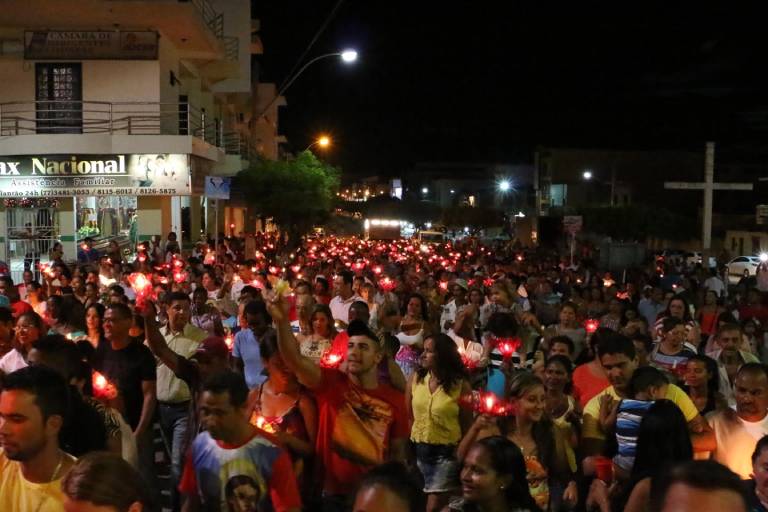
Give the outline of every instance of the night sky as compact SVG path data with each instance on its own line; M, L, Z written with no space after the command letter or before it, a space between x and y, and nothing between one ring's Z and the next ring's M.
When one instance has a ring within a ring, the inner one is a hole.
M650 8L640 3L613 2L514 2L510 8L495 7L496 2L394 1L346 0L309 56L355 46L361 59L351 67L329 58L310 67L287 92L288 107L281 110L281 132L288 137L291 150L302 150L320 132L332 134L336 147L324 157L350 175L396 175L418 162L485 162L532 163L537 144L563 147L702 150L705 139L714 138L722 150L754 159L768 138L768 36L762 14L732 8L737 4L722 2L717 9L690 2L681 7ZM337 0L256 0L253 15L260 18L265 55L258 57L262 81L282 81Z

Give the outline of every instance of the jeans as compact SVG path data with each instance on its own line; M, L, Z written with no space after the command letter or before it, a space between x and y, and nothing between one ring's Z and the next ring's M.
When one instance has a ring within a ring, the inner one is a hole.
M159 403L160 423L164 438L170 447L171 455L171 494L173 510L179 510L180 506L180 499L177 487L180 481L183 469L184 445L187 438L189 405L189 401L176 404L172 403Z

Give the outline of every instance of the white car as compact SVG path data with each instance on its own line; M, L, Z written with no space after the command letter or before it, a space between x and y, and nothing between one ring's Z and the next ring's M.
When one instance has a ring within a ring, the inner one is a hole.
M754 276L761 261L758 256L739 256L734 258L726 264L729 283L732 284L736 284L744 277Z

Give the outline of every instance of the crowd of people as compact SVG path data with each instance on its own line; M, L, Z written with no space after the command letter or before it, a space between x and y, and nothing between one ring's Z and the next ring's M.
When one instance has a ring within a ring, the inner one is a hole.
M574 264L554 252L521 250L508 243L485 245L474 239L438 244L328 237L307 239L291 250L274 233L226 239L216 247L200 241L187 253L173 235L142 244L129 257L115 244L101 255L88 240L78 251L78 262L64 262L61 250L47 263L25 270L20 282L0 275L0 510L27 512L254 511L602 511L767 511L768 499L768 296L752 281L730 287L717 271L656 258L617 274L597 269L587 253Z

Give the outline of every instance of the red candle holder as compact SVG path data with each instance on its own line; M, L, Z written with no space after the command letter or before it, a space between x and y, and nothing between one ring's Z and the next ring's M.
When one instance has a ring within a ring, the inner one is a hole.
M510 416L515 414L515 407L513 403L507 400L499 398L496 394L488 391L480 391L478 392L473 392L464 396L460 400L460 404L465 407L471 409L478 414L500 417Z
M396 285L395 281L389 277L385 277L379 280L379 286L383 291L388 293L395 289Z
M497 338L497 343L496 348L502 355L505 360L508 360L519 348L521 344L521 340L518 338Z
M92 376L92 385L94 396L99 399L111 400L117 397L117 388L103 375L97 371L93 371Z
M259 415L255 417L255 426L260 429L268 433L273 434L277 432L279 426L282 422L282 417L271 418L267 418L263 416Z
M600 324L599 320L595 319L587 319L584 323L584 325L585 329L588 334L592 334L593 333L599 328Z
M342 361L343 357L339 354L328 351L323 354L320 360L320 367L328 369L338 369Z
M151 298L153 290L151 279L147 278L143 273L136 272L129 275L128 280L136 295L136 306L138 309L142 309L146 303L147 300Z

